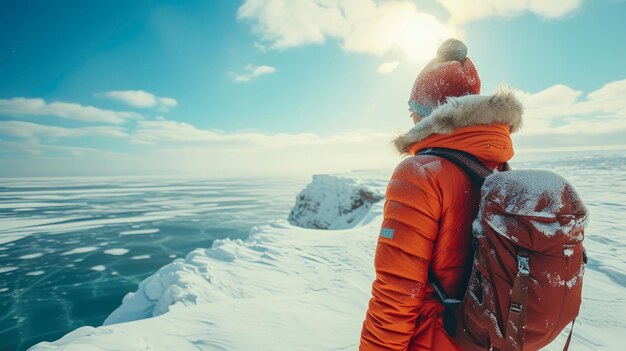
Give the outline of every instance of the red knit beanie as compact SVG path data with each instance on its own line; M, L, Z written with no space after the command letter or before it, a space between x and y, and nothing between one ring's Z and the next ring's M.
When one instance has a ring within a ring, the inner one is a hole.
M445 103L448 97L458 97L473 94L479 94L481 83L476 69L472 61L467 56L467 48L464 43L456 39L447 39L439 48L437 52L437 57L430 61L417 77L414 84L409 101L409 105L412 110L423 117L427 116L437 107L441 104Z

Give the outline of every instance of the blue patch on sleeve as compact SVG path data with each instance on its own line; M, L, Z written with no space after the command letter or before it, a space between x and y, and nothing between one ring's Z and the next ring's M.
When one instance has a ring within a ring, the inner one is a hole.
M382 228L380 233L380 237L381 236L388 239L393 239L394 235L394 229L388 228Z

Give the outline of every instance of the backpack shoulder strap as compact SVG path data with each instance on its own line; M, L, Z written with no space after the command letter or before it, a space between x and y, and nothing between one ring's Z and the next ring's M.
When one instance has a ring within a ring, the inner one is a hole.
M486 165L479 160L473 155L463 151L444 148L428 148L417 153L420 155L431 155L444 158L454 163L463 170L474 183L481 187L487 177L492 173ZM504 167L508 169L508 164Z
M474 156L468 153L463 151L444 148L430 148L421 151L417 154L424 155L430 155L444 158L452 162L462 169L467 174L471 181L480 187L491 173L490 169ZM428 280L432 285L438 297L444 308L444 314L443 318L444 328L449 335L453 337L456 335L456 323L455 312L456 308L461 302L461 300L454 299L447 296L431 268L429 271ZM473 248L475 245L475 238L472 238L472 249L466 260L464 267L465 272L463 282L466 288L472 269L473 255ZM505 169L508 169L508 165L505 165Z

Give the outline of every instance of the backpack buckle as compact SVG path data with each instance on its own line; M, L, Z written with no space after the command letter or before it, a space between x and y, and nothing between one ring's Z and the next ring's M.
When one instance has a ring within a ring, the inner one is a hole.
M522 305L517 303L513 303L513 301L510 305L510 311L514 313L520 314L522 310Z
M518 254L517 256L518 270L519 274L522 276L528 276L530 272L529 259L529 257Z

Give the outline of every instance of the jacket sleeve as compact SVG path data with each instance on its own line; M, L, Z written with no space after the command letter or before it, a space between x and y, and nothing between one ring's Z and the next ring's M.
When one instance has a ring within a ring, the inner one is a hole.
M389 350L407 350L410 339L415 329L420 307L423 301L428 277L428 270L434 244L438 231L438 224L441 214L441 195L436 184L428 170L428 165L421 164L414 156L405 160L397 167L387 188L383 222L376 249L375 260L376 279L372 287L372 297L369 304L361 335L360 351Z

